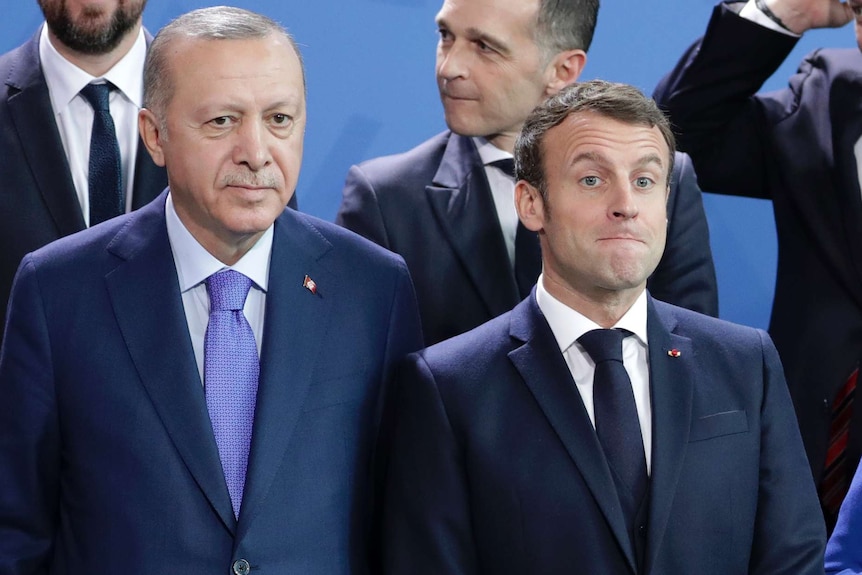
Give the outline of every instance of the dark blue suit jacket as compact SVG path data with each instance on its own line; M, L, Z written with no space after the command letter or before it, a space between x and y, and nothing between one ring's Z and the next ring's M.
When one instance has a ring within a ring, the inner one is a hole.
M56 239L84 229L84 220L50 102L50 97L39 59L39 31L28 42L0 57L0 178L4 191L0 195L0 326L5 318L6 306L15 272L24 255ZM132 208L143 206L161 193L167 184L166 171L153 163L143 143L139 143L136 161Z
M336 222L401 255L405 258L416 288L426 345L464 332L513 308L520 300L514 273L508 257L483 164L472 140L447 131L403 154L373 159L349 170ZM718 314L717 287L702 199L688 157L678 154L668 206L669 230L665 254L649 284L654 297L712 315Z
M650 386L653 427L651 487L646 519L634 535L627 532L611 473L584 405L553 335L533 296L523 301L513 311L467 333L412 355L398 378L398 420L385 504L384 555L387 575L564 574L812 575L823 572L824 527L777 354L765 332L731 324L650 299L648 313ZM637 557L644 559L636 571Z
M49 245L25 258L13 288L5 342L0 359L0 404L5 405L0 434L0 574L104 572L122 574L169 572L207 575L230 572L232 562L242 558L264 573L363 574L371 572L369 551L378 519L372 456L381 423L380 405L392 364L421 345L415 297L402 259L343 229L288 209L275 222L262 349L259 389L246 488L239 520L234 519L188 331L166 227L163 195L144 208ZM318 284L316 295L302 286L306 274Z
M680 131L679 146L692 155L702 187L710 191L772 199L778 240L778 262L775 294L769 331L782 358L814 478L819 480L825 461L832 400L862 356L862 195L853 147L862 135L862 57L858 50L819 50L807 57L787 88L773 93L755 94L795 45L795 39L744 20L730 9L740 5L718 5L703 39L690 48L671 74L656 89L656 99L669 110L673 123ZM852 465L858 461L862 444L862 409L856 409L848 452Z

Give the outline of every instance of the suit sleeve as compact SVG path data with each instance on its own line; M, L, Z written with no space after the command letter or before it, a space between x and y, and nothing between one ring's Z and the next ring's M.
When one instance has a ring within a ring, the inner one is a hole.
M759 329L763 354L764 389L761 408L761 429L760 479L756 519L749 572L752 575L822 575L825 538L825 527L814 484L810 471L778 354L768 335Z
M59 492L60 452L59 421L52 369L51 351L44 308L32 261L28 255L23 261L13 287L0 365L0 405L5 406L0 421L0 546L0 575L34 575L48 572L56 526Z
M451 425L447 411L430 368L421 355L411 355L398 378L398 419L388 477L384 513L384 572L390 575L473 575L479 572L471 525L469 493L462 449Z
M827 544L825 566L827 575L855 575L862 574L862 518L862 466L858 466L849 491L842 504L835 529Z
M706 191L768 199L771 193L766 178L774 166L769 137L770 128L793 111L796 104L796 91L803 78L793 82L797 86L766 95L756 95L764 81L774 73L796 44L797 39L750 22L734 13L743 3L722 3L715 8L705 35L687 50L672 72L660 81L654 93L655 99L669 114L678 138L678 147L691 155L702 187Z
M347 175L344 188L342 201L335 219L335 223L363 236L381 246L391 250L377 195L372 184L359 166L352 166Z
M648 282L650 294L657 299L715 317L718 317L718 292L714 264L709 239L709 230L703 206L702 196L690 159L685 154L677 154L668 205L668 232L666 249L658 266Z

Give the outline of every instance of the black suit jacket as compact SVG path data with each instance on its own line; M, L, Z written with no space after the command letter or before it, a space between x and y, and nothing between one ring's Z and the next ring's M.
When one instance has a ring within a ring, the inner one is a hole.
M520 300L513 270L508 257L483 164L472 139L447 131L402 154L374 159L352 167L348 174L336 222L401 255L408 264L417 292L426 344L431 344L464 332L513 308ZM670 224L666 252L648 285L655 297L713 315L718 313L716 280L701 197L688 157L677 155L668 208Z
M628 534L608 464L559 346L532 295L508 313L476 329L411 356L398 378L398 422L387 485L384 518L385 573L392 575L562 574L647 575L822 575L825 530L777 354L765 332L724 322L650 299L648 305L649 370L653 433L648 515L635 532Z
M15 273L24 255L56 239L84 229L85 223L51 105L49 93L39 58L39 31L28 42L0 57L0 153L0 180L4 188L0 196L0 325L5 322L6 307ZM133 209L142 206L157 196L167 185L166 171L154 164L143 143L139 142L136 161L133 195Z
M741 19L727 4L717 6L704 38L691 47L671 74L656 89L656 99L669 110L674 125L680 130L679 146L692 155L702 186L711 191L772 199L778 238L778 266L770 332L782 357L814 478L819 478L825 461L832 400L862 356L862 195L853 147L862 135L862 57L858 50L818 50L807 57L786 89L766 94L755 94L795 45L795 39ZM862 443L862 409L856 409L848 454L854 466Z

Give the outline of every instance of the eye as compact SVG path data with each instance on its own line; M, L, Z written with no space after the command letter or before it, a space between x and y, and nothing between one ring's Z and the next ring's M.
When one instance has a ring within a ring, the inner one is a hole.
M451 38L451 34L447 29L443 28L438 28L438 33L440 40L444 42L450 40Z
M228 126L233 123L233 119L229 116L221 116L214 118L209 121L210 124L219 127L224 127Z
M581 178L580 182L586 187L590 187L590 188L598 186L600 183L600 177L592 175L590 176L586 176Z
M637 188L644 189L648 189L652 187L655 182L649 177L642 176L635 179L634 183Z
M291 117L286 114L281 113L277 113L272 115L272 122L277 125L282 126L287 125L291 122Z
M483 41L479 40L476 43L476 44L480 51L485 52L492 52L493 48Z

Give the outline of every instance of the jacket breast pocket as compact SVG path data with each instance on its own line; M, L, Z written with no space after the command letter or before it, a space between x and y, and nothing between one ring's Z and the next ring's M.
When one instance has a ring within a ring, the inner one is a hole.
M703 416L692 420L690 431L689 442L695 442L723 436L748 432L748 423L745 410L732 410Z

